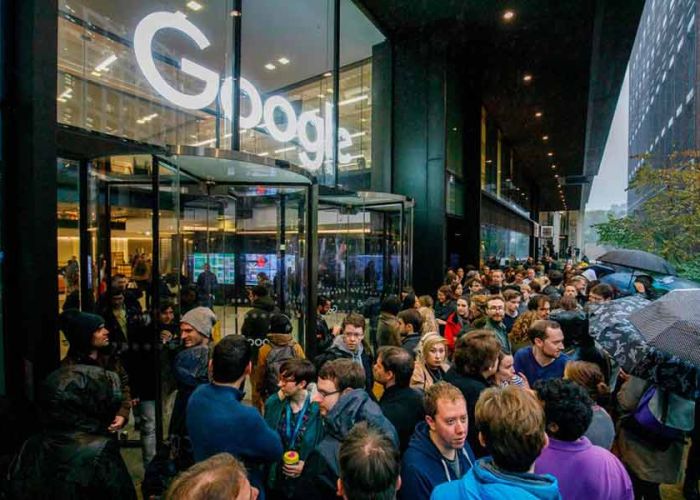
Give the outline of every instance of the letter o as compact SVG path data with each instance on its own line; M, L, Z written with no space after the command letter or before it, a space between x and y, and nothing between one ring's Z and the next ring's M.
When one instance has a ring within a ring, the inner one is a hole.
M287 142L293 139L296 135L297 121L296 114L291 104L286 100L280 96L272 96L265 101L264 110L264 116L265 124L272 137L279 142ZM279 108L285 115L287 119L287 126L285 130L281 130L274 121L274 113L276 108Z

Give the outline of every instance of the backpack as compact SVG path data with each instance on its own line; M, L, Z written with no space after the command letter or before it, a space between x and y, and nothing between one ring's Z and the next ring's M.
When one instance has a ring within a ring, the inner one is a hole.
M652 385L643 394L633 414L634 421L644 430L648 437L661 439L670 442L683 441L688 433L693 430L695 419L695 402L681 398L681 397Z
M296 342L283 346L270 344L272 348L265 361L266 365L264 383L261 389L261 393L265 398L270 395L276 392L278 385L280 368L283 363L288 360L297 358L296 349Z

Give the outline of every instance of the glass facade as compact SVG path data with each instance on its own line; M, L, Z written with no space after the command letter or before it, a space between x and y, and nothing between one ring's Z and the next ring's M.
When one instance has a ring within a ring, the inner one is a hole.
M671 153L697 149L699 144L696 122L697 24L696 17L698 6L697 0L676 0L668 3L659 0L646 3L629 63L629 149L628 180L632 179L647 157L655 165L663 165ZM627 196L628 211L632 211L652 193L630 189Z
M315 174L323 185L340 183L352 188L368 188L371 168L372 49L386 39L350 0L341 2L338 75L334 70L334 0L305 0L293 3L276 0L243 1L241 12L233 11L233 0L212 3L193 10L173 1L155 3L132 0L114 3L97 0L60 1L59 9L57 122L155 145L184 145L235 149L300 165ZM236 57L240 52L240 106L233 106ZM239 117L239 146L232 141L234 114ZM240 18L240 42L234 21ZM337 147L338 161L333 160Z

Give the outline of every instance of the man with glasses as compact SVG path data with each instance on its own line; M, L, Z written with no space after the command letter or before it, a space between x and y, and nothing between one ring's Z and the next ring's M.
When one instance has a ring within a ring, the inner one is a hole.
M353 312L347 315L342 323L341 330L341 334L335 338L331 347L325 352L315 358L315 365L319 371L328 362L337 359L350 359L361 367L365 380L365 386L368 394L371 394L374 381L373 380L372 368L373 362L371 355L365 348L363 343L365 326L365 318L361 314Z
M506 327L503 322L505 314L505 302L502 296L498 295L493 295L488 298L486 310L487 319L483 328L494 332L501 346L501 350L506 354L512 354L511 347Z
M317 391L311 400L318 403L320 412L324 420L325 436L319 444L310 454L305 463L300 481L295 491L295 498L312 499L336 499L337 483L340 471L339 458L340 445L353 427L360 422L365 422L385 433L398 448L398 438L395 428L384 416L379 406L373 402L365 390L365 375L360 364L350 359L337 359L325 362L319 372L317 386Z

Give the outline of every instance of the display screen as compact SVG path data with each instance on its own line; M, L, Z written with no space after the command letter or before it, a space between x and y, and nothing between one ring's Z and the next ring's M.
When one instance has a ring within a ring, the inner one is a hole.
M193 278L196 282L198 276L205 270L205 265L208 261L211 270L216 276L218 284L234 284L235 278L235 254L231 253L194 253L192 257L192 262Z
M244 254L245 260L245 265L246 285L256 285L258 282L257 275L262 272L266 274L267 278L271 281L273 281L278 271L278 258L276 254ZM294 272L295 268L295 260L294 255L285 255L285 266L288 271Z

